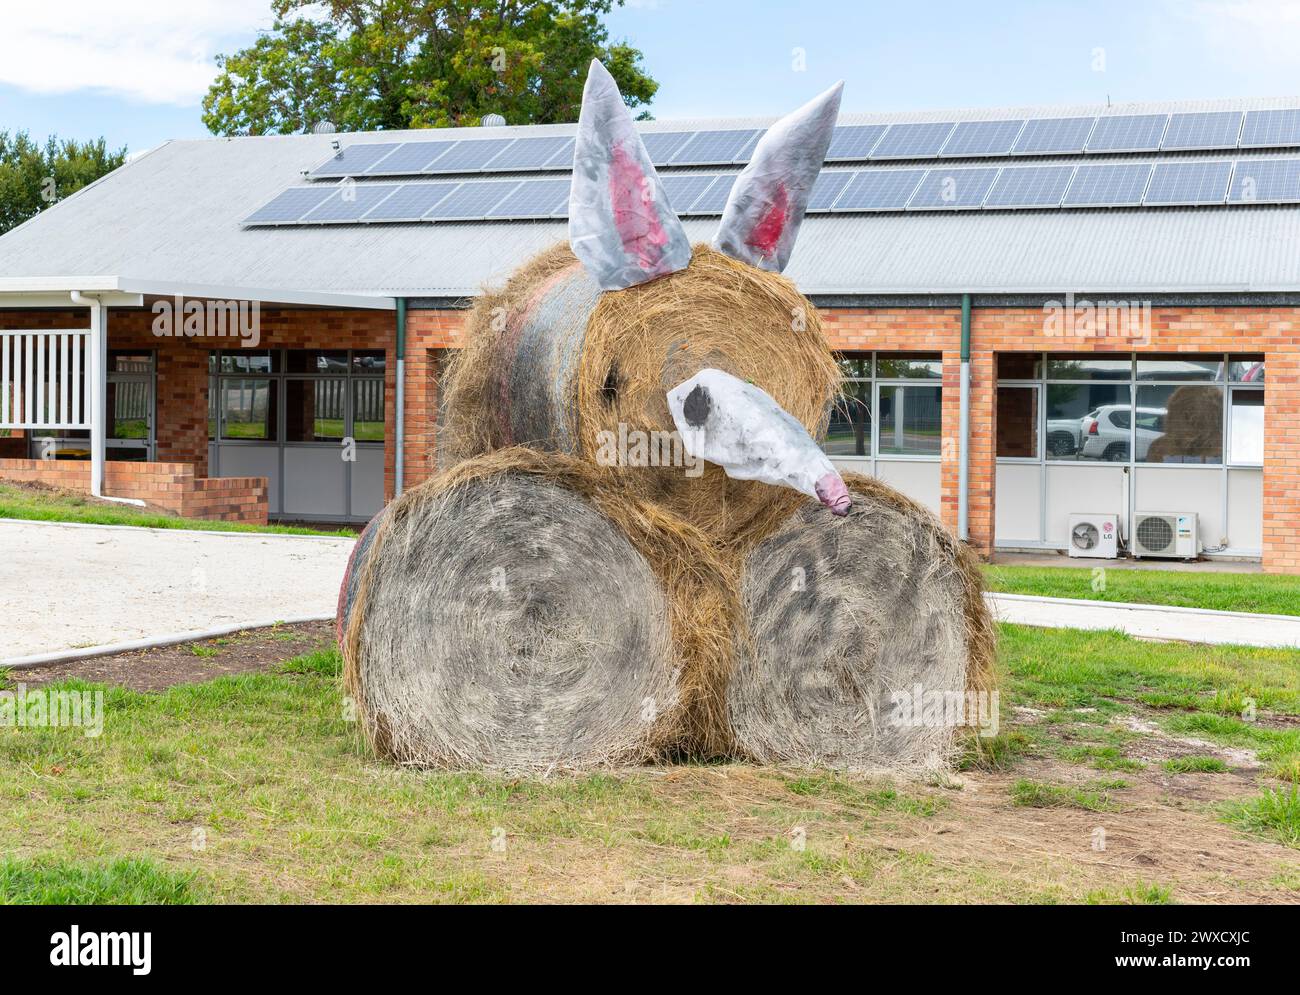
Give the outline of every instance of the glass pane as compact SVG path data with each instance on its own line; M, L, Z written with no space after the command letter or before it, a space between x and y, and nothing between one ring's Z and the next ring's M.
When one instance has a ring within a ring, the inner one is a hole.
M356 442L383 442L385 437L385 403L384 380L377 378L358 378L352 382L353 398L353 436Z
M272 350L256 351L240 351L223 352L220 357L220 368L222 373L267 373L278 372L278 353Z
M997 356L997 379L1016 379L1023 380L1040 378L1042 369L1042 357L1040 353L1002 353Z
M1081 380L1126 381L1130 379L1132 370L1131 360L1128 356L1116 357L1109 357L1090 354L1059 354L1049 356L1047 362L1047 378L1059 380Z
M869 353L845 353L837 355L837 360L842 376L847 379L866 379L871 377L871 358Z
M223 424L222 438L229 440L277 440L277 382L272 380L247 378L235 378L221 380L221 400Z
M1034 387L997 387L997 440L996 456L1004 457L1036 458L1038 454L1037 444L1038 432L1038 390Z
M942 388L936 385L921 385L893 386L887 385L880 388L879 399L879 454L938 455L940 451L942 422L941 402Z
M151 383L145 380L120 382L110 380L106 385L106 403L110 416L107 421L107 437L114 439L132 439L144 441L148 439L148 413Z
M832 410L828 431L823 446L828 455L846 457L854 456L863 457L870 456L871 432L870 384L849 382L844 385L844 391Z
M1222 379L1223 361L1221 357L1199 357L1190 355L1179 357L1138 357L1136 379L1148 381L1160 380L1165 381L1189 381L1212 382Z
M148 374L152 372L153 364L153 355L149 352L129 352L113 350L109 354L108 368L110 372Z
M1109 384L1049 384L1046 388L1046 434L1048 459L1095 461L1124 461L1128 459L1131 419L1129 386Z
M938 354L913 353L896 353L892 354L880 353L877 357L877 376L884 379L901 378L921 378L942 379L942 360Z
M344 438L347 381L342 379L323 380L289 380L285 381L286 399L286 442L334 442Z
M348 357L346 351L289 350L287 354L287 371L291 373L346 373L348 368Z
M1263 356L1231 356L1229 360L1229 378L1235 382L1263 383L1265 379L1265 362Z
M352 362L354 372L382 372L386 366L386 353L380 349L373 351L358 351L353 353Z
M215 377L210 377L208 385L208 437L210 441L216 439L217 435L218 399L219 395L217 383ZM215 361L214 355L211 360Z
M1155 463L1179 463L1218 464L1222 462L1223 440L1223 389L1216 386L1148 386L1139 387L1137 393L1137 457L1139 461Z
M1233 390L1231 397L1230 426L1230 461L1237 464L1262 465L1264 444L1264 392L1256 390Z

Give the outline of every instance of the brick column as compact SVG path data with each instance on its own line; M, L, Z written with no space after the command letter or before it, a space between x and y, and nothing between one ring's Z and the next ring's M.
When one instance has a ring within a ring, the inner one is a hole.
M1263 567L1267 572L1300 573L1300 354L1293 348L1268 351L1266 355L1267 381L1265 392L1265 444L1263 478Z

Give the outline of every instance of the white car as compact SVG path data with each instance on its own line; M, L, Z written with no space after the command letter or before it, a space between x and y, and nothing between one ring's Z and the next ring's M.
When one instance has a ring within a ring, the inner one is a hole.
M1078 459L1126 462L1129 458L1132 418L1132 409L1127 405L1102 405L1088 413L1080 422L1081 445ZM1164 435L1165 408L1137 408L1136 448L1138 461L1144 461L1151 444Z
M1048 458L1056 459L1072 457L1078 452L1081 444L1081 421L1077 418L1065 418L1063 419L1048 419L1046 425L1046 447Z

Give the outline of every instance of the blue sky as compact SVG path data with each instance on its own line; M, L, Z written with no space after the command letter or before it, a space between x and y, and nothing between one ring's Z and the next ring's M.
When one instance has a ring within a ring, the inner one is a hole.
M1300 0L1141 0L945 2L849 2L845 0L632 0L608 20L612 33L643 49L649 71L662 83L652 111L661 119L702 115L775 114L794 107L838 78L846 79L844 110L893 110L1021 104L1300 94L1295 58L1300 49ZM198 101L215 72L212 56L247 45L270 21L268 0L194 0L168 5L152 0L65 0L57 5L7 4L0 41L0 129L83 138L104 134L112 145L142 151L168 138L204 136Z

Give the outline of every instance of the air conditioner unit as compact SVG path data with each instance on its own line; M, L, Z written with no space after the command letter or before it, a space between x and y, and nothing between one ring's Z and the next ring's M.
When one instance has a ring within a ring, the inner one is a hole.
M1131 548L1134 557L1155 557L1193 559L1199 554L1197 514L1193 513L1140 513L1135 513Z
M1117 557L1119 515L1113 514L1078 513L1069 515L1069 544L1068 555L1072 557L1113 559Z

